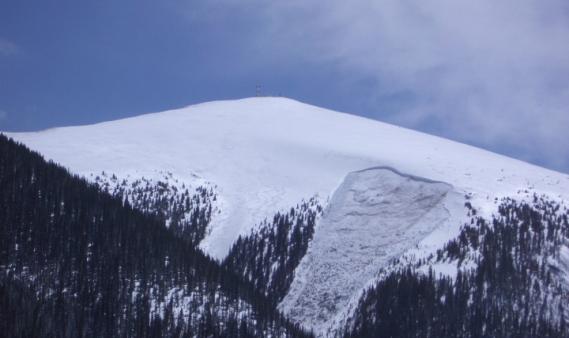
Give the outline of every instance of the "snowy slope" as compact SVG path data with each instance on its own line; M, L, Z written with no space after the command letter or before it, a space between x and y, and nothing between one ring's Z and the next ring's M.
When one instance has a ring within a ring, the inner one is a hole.
M206 181L218 187L220 213L214 217L211 232L200 245L205 251L218 258L223 258L238 235L247 232L266 217L271 217L275 211L289 208L302 200L317 194L326 200L349 172L380 166L389 166L403 172L451 184L457 192L473 193L473 201L483 208L495 196L511 195L520 189L529 187L553 197L566 197L569 192L569 176L455 142L356 116L334 112L284 98L252 98L244 100L212 102L170 111L86 126L59 128L34 133L12 133L8 135L67 167L73 172L84 175L105 171L121 177L154 177L160 172L170 172L180 181L189 184Z
M309 329L321 334L336 329L346 316L350 303L357 302L362 291L376 278L378 269L416 245L437 227L454 220L451 216L451 210L458 214L463 206L463 196L453 190L451 185L406 175L387 167L379 167L350 173L334 194L309 246L307 253L296 270L295 278L287 295L280 305L281 310L296 322L302 323Z

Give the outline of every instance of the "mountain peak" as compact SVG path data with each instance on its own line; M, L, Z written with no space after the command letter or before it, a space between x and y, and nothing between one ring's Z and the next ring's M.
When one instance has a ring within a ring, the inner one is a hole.
M237 100L208 102L174 110L85 126L59 128L41 132L8 134L14 138L78 174L87 176L105 171L121 177L152 177L167 171L189 185L205 180L218 187L222 212L213 218L211 232L200 246L215 258L222 259L236 238L273 214L275 210L285 210L314 195L326 200L350 172L381 166L388 166L409 174L451 184L460 192L469 193L483 205L494 198L513 194L522 189L534 188L553 197L566 196L569 189L569 176L463 144L369 119L316 107L282 97L256 97Z

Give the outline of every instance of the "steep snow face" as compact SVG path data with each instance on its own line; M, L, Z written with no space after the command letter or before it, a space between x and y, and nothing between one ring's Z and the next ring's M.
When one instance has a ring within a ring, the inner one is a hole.
M87 176L104 171L122 177L158 178L161 172L169 172L185 185L196 185L206 181L218 187L218 206L221 212L212 219L211 231L200 245L205 251L217 258L223 258L238 235L248 233L252 227L272 215L316 194L325 199L332 193L347 173L380 165L389 166L408 173L452 184L456 189L473 194L473 204L485 205L495 197L511 195L519 189L530 187L554 197L569 194L569 176L458 143L364 118L323 109L282 98L256 98L207 103L170 111L93 125L52 129L41 132L7 134L47 157L69 168L72 172Z
M334 322L340 322L345 315L350 302L358 299L363 288L375 278L379 269L427 236L438 226L442 225L451 218L447 205L464 199L454 191L451 185L402 174L390 168L379 167L350 173L334 194L316 230L307 252L295 273L295 278L287 295L279 306L293 320L322 335L334 328Z

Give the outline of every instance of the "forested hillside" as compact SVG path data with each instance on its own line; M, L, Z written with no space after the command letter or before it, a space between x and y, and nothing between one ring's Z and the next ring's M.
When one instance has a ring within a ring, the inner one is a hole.
M215 204L217 196L212 186L200 185L196 187L190 187L180 182L170 173L161 173L160 178L133 178L129 176L120 179L114 174L103 172L91 179L101 190L127 202L135 209L160 220L163 224L177 235L195 246L205 237L211 220L214 213L219 212Z
M542 197L534 196L531 202L520 202L510 199L501 200L498 214L489 221L477 216L473 208L471 222L463 227L459 237L451 241L435 255L416 264L401 265L383 278L364 294L346 332L346 337L569 337L567 318L569 306L568 270L569 256L569 212L564 204ZM445 264L454 267L455 276L441 276L429 267Z
M0 135L0 332L7 337L193 337L306 336L279 315L269 301L236 275L224 269L165 227L160 217L152 217L132 208L128 201L101 192L96 186L70 174L59 166L44 161L41 156Z
M315 197L301 203L287 213L277 213L271 221L265 221L248 235L239 238L233 246L223 264L229 269L249 280L254 284L255 288L266 295L276 306L286 294L294 277L294 272L307 250L309 243L312 239L317 218L322 212L322 208Z

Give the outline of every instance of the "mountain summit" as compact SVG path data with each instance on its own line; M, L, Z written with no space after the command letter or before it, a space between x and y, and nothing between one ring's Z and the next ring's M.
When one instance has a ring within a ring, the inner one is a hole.
M509 320L541 330L535 316L551 319L554 330L565 325L563 299L569 292L568 248L564 241L569 239L565 201L569 200L569 176L460 143L357 116L331 111L283 98L254 98L205 103L174 110L85 126L59 128L29 133L7 134L144 213L156 218L176 235L197 246L226 269L248 281L294 323L320 336L359 335L375 332L387 324L377 316L400 323L393 313L411 306L420 313L425 303L438 311L434 318L442 318L456 311L444 298L463 303L469 294L479 296L474 303L484 311L461 306L462 318L448 325L471 325L481 314L498 318L502 308L526 306L525 320L508 311ZM391 300L387 309L383 298L397 292L407 296L430 287L432 291L414 305L407 304L404 296ZM497 308L480 281L494 285L496 295L508 294ZM529 266L542 266L542 274L525 274ZM502 281L521 277L520 288ZM417 333L434 328L428 324L415 327ZM503 326L492 326L492 332L500 333ZM458 293L454 281L464 288ZM543 306L528 307L529 301ZM477 331L476 324L467 329Z
M29 133L11 133L7 134L76 173L87 177L105 172L121 177L156 177L162 172L168 172L187 184L206 181L218 187L220 212L213 217L210 232L200 245L204 251L219 259L224 258L232 244L240 234L245 234L255 225L272 216L275 210L284 210L315 195L323 199L329 198L348 173L378 166L388 166L403 172L450 184L458 191L471 194L480 201L511 195L528 187L556 196L569 194L569 176L463 144L373 120L320 108L284 98L250 98L238 100L210 102L173 110L91 125L59 128Z

